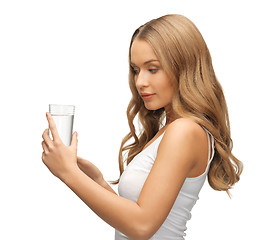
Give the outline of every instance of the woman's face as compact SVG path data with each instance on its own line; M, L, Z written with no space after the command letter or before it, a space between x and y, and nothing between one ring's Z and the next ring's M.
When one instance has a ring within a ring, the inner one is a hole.
M158 59L151 46L146 41L142 40L135 39L131 47L131 66L134 72L135 76L135 82L137 90L139 94L142 98L144 102L145 107L149 110L156 110L164 107L167 112L170 109L172 101L173 93L173 89L170 80L167 75L164 71Z

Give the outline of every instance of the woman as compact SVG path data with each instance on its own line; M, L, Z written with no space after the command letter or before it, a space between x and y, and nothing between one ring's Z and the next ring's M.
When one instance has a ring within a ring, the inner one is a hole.
M44 151L42 157L43 161L54 175L61 179L71 189L100 217L116 229L116 239L183 239L185 235L186 223L190 218L190 212L196 202L207 175L209 183L213 189L227 192L239 179L242 169L242 163L231 154L232 146L227 108L222 88L216 78L212 65L210 54L201 34L192 22L183 16L179 15L167 15L148 22L135 31L130 44L129 59L130 66L129 81L132 97L127 110L130 132L124 139L121 145L119 157L120 175L119 181L119 197L105 181L101 172L91 163L77 156L77 133L73 133L72 144L68 147L62 144L52 117L47 113L49 125L54 141L48 135L48 129L44 130L42 144ZM143 129L137 137L133 121L137 115ZM131 137L135 142L126 145ZM123 156L127 151L127 158L123 160ZM128 166L124 170L124 160Z

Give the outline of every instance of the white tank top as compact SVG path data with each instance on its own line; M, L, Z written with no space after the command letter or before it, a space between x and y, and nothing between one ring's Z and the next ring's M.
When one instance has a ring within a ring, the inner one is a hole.
M191 211L196 202L199 198L198 195L205 181L209 168L209 167L214 155L214 139L212 135L208 130L204 128L207 134L209 146L208 163L205 172L199 176L194 178L186 178L184 183L168 216L156 233L149 239L154 240L183 240L185 235L187 221L191 218ZM139 196L142 188L154 163L157 153L158 147L164 134L164 133L156 139L156 140L136 156L134 158L126 168L121 176L118 188L119 195L132 201L137 202ZM129 238L117 230L115 232L115 240L124 240ZM210 143L210 135L212 146Z

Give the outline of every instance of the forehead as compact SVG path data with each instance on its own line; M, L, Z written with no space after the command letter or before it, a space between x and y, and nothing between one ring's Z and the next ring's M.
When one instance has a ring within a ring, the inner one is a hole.
M158 60L158 59L150 44L144 40L135 39L131 47L131 62L137 65L141 65L150 60Z

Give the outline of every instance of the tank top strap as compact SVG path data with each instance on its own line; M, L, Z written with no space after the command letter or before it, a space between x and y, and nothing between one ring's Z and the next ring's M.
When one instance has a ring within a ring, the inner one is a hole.
M208 155L208 163L210 163L211 162L213 158L215 153L215 149L214 138L210 131L208 129L203 126L202 126L205 131L206 131L208 139L208 146L209 150ZM211 138L211 142L210 140Z

